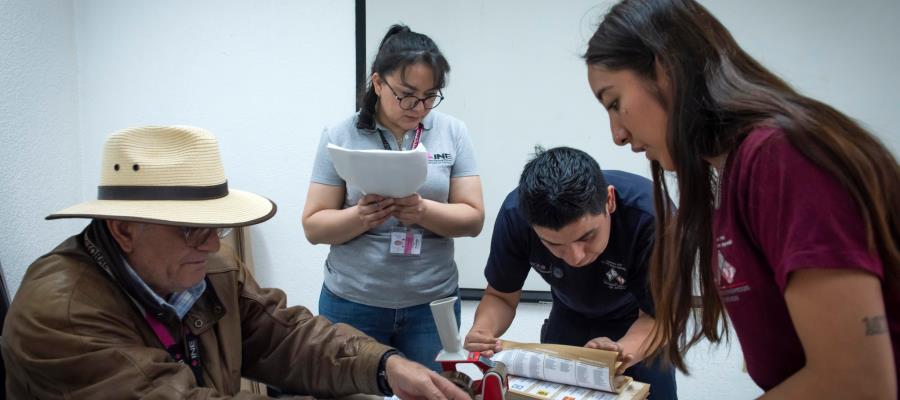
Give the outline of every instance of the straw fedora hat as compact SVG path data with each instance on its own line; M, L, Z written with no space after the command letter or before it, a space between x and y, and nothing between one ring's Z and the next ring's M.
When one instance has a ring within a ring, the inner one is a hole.
M49 215L46 219L73 218L114 219L193 227L230 227L251 225L270 219L276 212L276 205L267 198L251 193L228 188L216 138L209 131L189 126L148 126L122 130L109 136L104 146L100 184L98 188L98 199L73 206Z

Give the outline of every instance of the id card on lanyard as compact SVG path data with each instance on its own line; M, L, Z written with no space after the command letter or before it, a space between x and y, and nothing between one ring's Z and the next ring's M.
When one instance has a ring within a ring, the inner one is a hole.
M391 229L389 245L389 252L391 255L408 256L417 256L421 255L423 236L424 233L422 229L415 229L401 224ZM421 122L417 127L412 141L410 146L410 150L416 149L420 141L423 128ZM383 146L385 150L392 150L383 133L379 129L379 134L381 138ZM402 149L402 143L398 143L398 151Z

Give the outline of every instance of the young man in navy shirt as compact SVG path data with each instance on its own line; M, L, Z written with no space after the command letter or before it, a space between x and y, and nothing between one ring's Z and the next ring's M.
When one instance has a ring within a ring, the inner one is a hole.
M643 360L649 353L645 342L653 326L653 303L647 287L647 267L652 249L655 228L651 180L621 171L602 171L594 159L582 151L564 146L539 152L524 168L518 187L507 196L495 221L490 253L485 272L488 285L477 309L474 323L465 340L465 348L489 356L502 349L499 339L513 321L523 285L530 270L535 270L551 287L553 306L542 330L541 341L619 351L625 374L651 385L651 399L676 399L674 369L662 360L647 365Z

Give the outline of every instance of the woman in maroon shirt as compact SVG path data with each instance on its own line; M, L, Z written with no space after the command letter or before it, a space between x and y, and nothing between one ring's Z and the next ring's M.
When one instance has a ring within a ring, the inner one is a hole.
M897 398L900 332L900 169L895 158L878 140L851 119L825 104L801 95L743 51L727 31L705 8L691 0L625 0L612 8L591 39L586 54L591 88L609 114L614 142L645 153L653 168L658 225L655 250L651 262L651 285L658 321L651 344L686 372L684 353L702 338L718 343L727 333L726 310L738 336L751 377L766 391L765 398ZM677 208L671 205L664 175L667 170L676 173L679 195ZM703 306L692 310L692 290L698 292Z

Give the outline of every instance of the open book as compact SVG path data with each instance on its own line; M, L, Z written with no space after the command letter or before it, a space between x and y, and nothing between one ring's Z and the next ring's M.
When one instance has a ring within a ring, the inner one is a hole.
M415 193L425 181L427 176L427 160L428 154L424 145L420 144L413 150L400 151L382 150L351 150L332 144L328 144L328 149L337 173L348 185L356 188L365 194L376 194L388 197L401 198Z
M645 399L649 393L649 384L635 381L630 377L614 375L619 363L616 352L572 346L552 344L528 344L509 341L502 341L503 350L492 357L493 362L502 362L508 369L510 394L513 398L551 400L633 400Z

